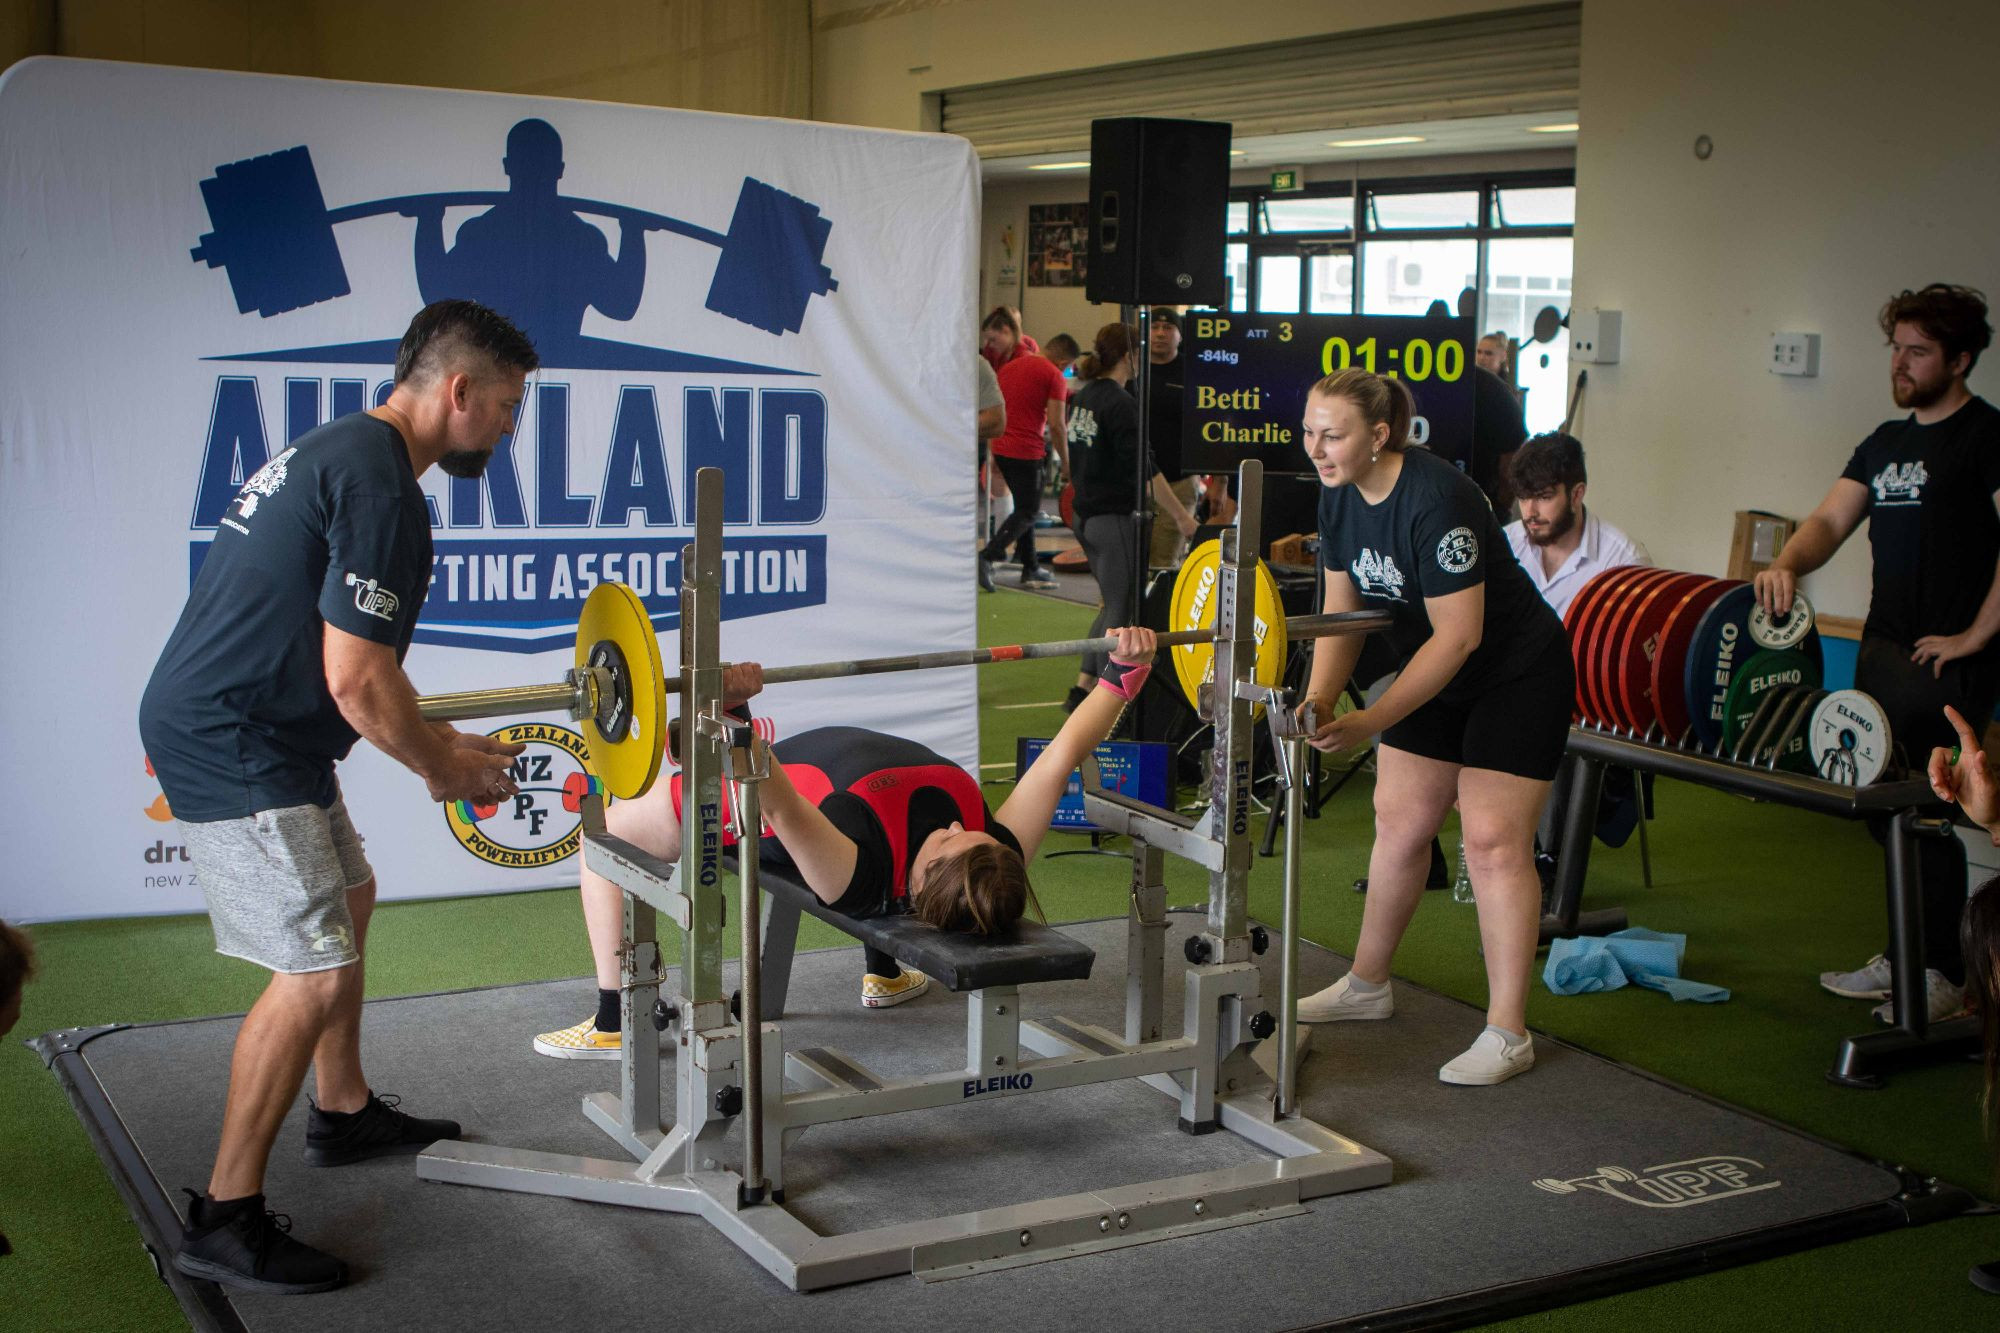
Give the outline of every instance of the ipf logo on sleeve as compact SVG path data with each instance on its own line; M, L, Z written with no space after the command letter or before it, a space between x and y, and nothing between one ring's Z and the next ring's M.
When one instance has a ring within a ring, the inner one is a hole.
M488 734L498 742L525 744L525 750L511 761L510 772L519 792L489 806L459 800L443 806L452 836L471 854L492 864L510 868L541 868L573 856L580 847L582 797L597 787L586 767L587 748L584 736L569 727L547 723L507 725Z

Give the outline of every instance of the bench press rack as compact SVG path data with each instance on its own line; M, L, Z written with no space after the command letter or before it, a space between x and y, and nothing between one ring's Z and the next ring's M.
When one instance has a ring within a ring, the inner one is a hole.
M707 467L696 474L696 530L680 586L680 716L684 806L680 860L671 865L606 832L602 796L583 797L585 864L625 890L620 1091L586 1096L582 1110L636 1162L455 1142L436 1143L416 1160L421 1179L700 1215L786 1285L798 1292L907 1272L932 1281L1296 1215L1308 1199L1389 1182L1389 1159L1298 1115L1294 1093L1298 844L1288 835L1282 997L1267 1007L1256 953L1268 938L1248 922L1252 702L1284 702L1251 682L1258 626L1253 606L1262 466L1247 461L1240 471L1238 525L1224 546L1214 647L1215 727L1208 813L1198 821L1105 792L1086 763L1085 809L1097 825L1133 838L1124 1034L1067 1020L1023 1021L1018 1004L1023 983L1088 974L1092 952L1057 931L1026 921L1001 942L940 933L905 919L856 920L817 911L849 933L910 958L969 999L965 1067L912 1079L879 1078L835 1051L787 1051L780 1017L799 912L820 907L806 888L776 880L754 854L737 858L743 965L737 1018L723 984L723 934L732 904L724 886L721 783L736 782L739 828L759 828L758 787L769 754L745 727L722 716L720 644L723 473ZM1135 1077L1176 1099L1185 1132L1231 1131L1273 1156L1250 1164L841 1234L820 1235L783 1207L786 1154L812 1125L1108 1082ZM1185 857L1210 872L1205 929L1189 940L1182 1033L1164 1032L1166 853ZM657 1027L676 1023L674 1119L662 1124ZM676 995L662 1003L658 913L683 933ZM1267 1074L1257 1047L1275 1033L1283 1044ZM1296 774L1303 742L1285 742Z
M1890 826L1884 852L1894 1025L1841 1040L1827 1080L1845 1087L1877 1089L1883 1086L1882 1067L1901 1061L1956 1057L1978 1040L1978 1019L1965 1017L1929 1022L1923 994L1923 896L1917 869L1916 838L1955 836L1950 820L1925 816L1943 809L1920 775L1859 787L1777 769L1772 763L1739 761L1660 739L1585 723L1571 726L1565 762L1573 774L1560 842L1552 903L1542 925L1543 943L1558 937L1607 934L1627 927L1627 914L1620 908L1579 911L1604 773L1608 765L1663 775L1752 798L1850 820L1885 818Z

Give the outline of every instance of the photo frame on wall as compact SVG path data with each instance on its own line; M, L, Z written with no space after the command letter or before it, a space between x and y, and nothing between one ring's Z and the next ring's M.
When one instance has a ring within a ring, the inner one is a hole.
M1087 232L1090 208L1086 201L1072 204L1030 205L1027 254L1027 285L1033 287L1080 287L1085 285L1087 274Z

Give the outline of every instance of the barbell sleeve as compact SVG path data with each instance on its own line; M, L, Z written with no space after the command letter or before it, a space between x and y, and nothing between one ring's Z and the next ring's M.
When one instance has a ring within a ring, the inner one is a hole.
M1107 636L764 668L763 678L766 685L1082 655L1116 648L1117 636ZM585 687L572 680L559 683L426 696L419 699L421 713L429 721L451 721L523 713L566 711L578 717L591 710ZM1289 638L1302 639L1366 633L1387 628L1392 621L1387 613L1363 610L1287 618L1280 627ZM1161 649L1214 641L1212 627L1158 633L1155 641ZM683 680L677 675L663 682L669 695L679 690Z

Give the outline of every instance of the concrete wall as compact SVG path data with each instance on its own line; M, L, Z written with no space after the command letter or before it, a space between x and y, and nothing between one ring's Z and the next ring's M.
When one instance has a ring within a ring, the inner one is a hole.
M1591 456L1592 500L1603 514L1643 539L1662 564L1720 574L1727 558L1734 509L1755 507L1803 517L1829 489L1855 444L1894 410L1877 310L1890 294L1931 281L1967 283L2000 297L2000 103L1992 95L1992 54L2000 48L2000 5L1950 2L1916 7L1866 0L1685 1L1668 11L1640 0L1586 0L1584 19L1575 304L1623 311L1625 347L1619 364L1593 367L1581 427ZM1823 611L1858 617L1866 610L1869 568L1864 533L1805 586ZM1807 330L1822 335L1819 378L1782 378L1765 370L1766 336L1774 330ZM2000 361L1992 353L1971 377L1974 390L2000 394ZM1704 133L1713 139L1713 157L1699 162L1691 146Z
M357 80L581 98L802 118L811 115L810 0L591 0L589 4L557 5L540 0L62 0L55 5L58 52L66 55Z

